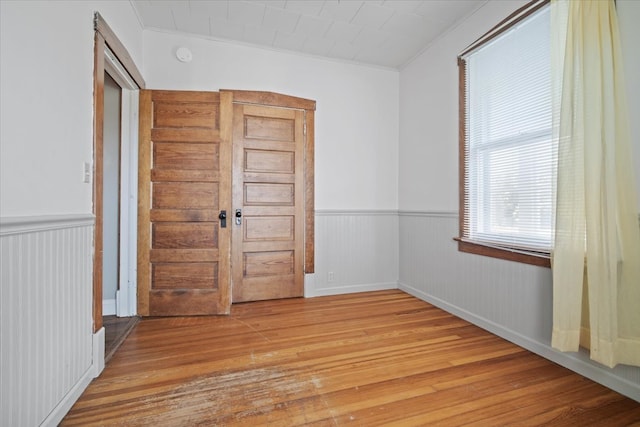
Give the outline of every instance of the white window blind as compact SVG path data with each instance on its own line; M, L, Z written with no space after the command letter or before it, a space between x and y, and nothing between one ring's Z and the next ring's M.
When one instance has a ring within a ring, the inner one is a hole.
M554 222L553 211L556 152L552 137L552 110L550 57L550 8L547 6L528 16L502 33L460 57L464 64L464 166L462 239L493 246L547 253L552 247Z

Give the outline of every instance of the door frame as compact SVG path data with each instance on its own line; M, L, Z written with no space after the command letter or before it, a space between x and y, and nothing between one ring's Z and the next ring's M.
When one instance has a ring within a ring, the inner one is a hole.
M137 208L138 176L137 172L138 158L138 121L139 89L118 59L107 45L104 50L105 64L105 71L114 79L121 89L120 161L119 230L119 252L118 275L119 281L116 294L116 316L121 317L135 316L137 311L136 300L137 240Z
M93 105L94 109L93 124L93 213L95 217L94 232L93 279L93 333L97 332L103 327L102 314L102 288L103 252L103 156L104 146L103 141L104 119L104 74L107 67L120 68L114 64L119 63L122 69L113 72L122 78L122 83L112 74L113 78L120 84L130 85L129 92L135 92L146 87L142 76L125 47L98 12L94 16L94 73L93 77L94 87ZM137 168L132 168L131 158L127 169L121 168L127 175L129 181L131 174L135 174L137 183ZM137 108L133 111L129 111L128 117L135 113L135 124L129 123L129 128L137 125ZM129 207L126 216L130 216L131 204L127 202ZM130 93L128 104L137 102L131 101L132 96ZM131 242L129 237L124 244L127 245ZM127 227L131 228L131 222L127 221ZM128 259L132 258L129 247ZM132 140L137 140L137 131ZM133 137L129 129L129 138ZM129 192L123 192L129 198ZM135 291L134 293L134 309L135 307ZM133 211L137 210L134 203ZM123 86L123 101L125 91ZM137 165L137 159L133 165Z

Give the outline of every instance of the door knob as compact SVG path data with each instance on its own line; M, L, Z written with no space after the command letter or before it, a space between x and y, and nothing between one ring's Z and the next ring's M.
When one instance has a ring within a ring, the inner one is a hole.
M226 210L221 210L218 217L219 217L220 221L220 227L222 228L226 228L226 220L227 216L226 214Z
M235 214L235 221L236 225L240 225L241 223L242 214L241 209L236 209Z

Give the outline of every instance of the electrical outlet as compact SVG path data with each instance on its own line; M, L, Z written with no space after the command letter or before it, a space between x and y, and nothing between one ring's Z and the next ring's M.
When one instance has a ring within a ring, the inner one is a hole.
M334 283L335 281L335 276L334 272L328 272L327 279L329 284L330 283Z
M89 162L83 162L83 182L86 183L90 183L91 181L91 166Z

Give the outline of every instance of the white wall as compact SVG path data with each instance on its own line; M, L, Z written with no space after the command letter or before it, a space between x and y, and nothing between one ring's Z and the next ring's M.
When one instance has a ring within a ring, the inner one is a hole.
M525 2L491 0L451 31L443 36L400 73L400 97L399 210L399 287L512 341L640 401L640 368L625 366L609 369L590 361L586 353L559 353L551 348L552 292L550 270L517 263L458 252L453 238L458 233L458 72L456 58L458 53ZM622 23L622 36L627 55L627 76L640 76L637 47L640 31L637 23L640 18L640 2L624 0L617 2ZM640 87L636 77L628 84L636 164L636 171L640 170L640 122L634 118L640 117Z
M308 297L397 288L398 274L398 216L396 210L377 211L323 211L316 213L315 266L315 274L305 276L305 296Z
M398 107L398 71L363 66L202 39L145 30L144 44L145 62L144 72L148 87L156 89L203 90L235 89L269 91L316 100L316 196L316 209L397 209L398 167L398 140L399 130ZM186 46L193 51L193 62L181 63L175 57L175 50L181 46Z
M402 70L400 81L400 166L399 207L403 210L458 211L458 77L457 54L503 18L527 1L513 1L490 1L478 10L469 18L444 35L411 63Z
M93 130L93 12L99 11L127 48L138 66L142 66L142 30L129 2L93 1L4 1L0 2L0 94L0 216L41 215L67 213L90 213L92 209L92 184L83 183L83 162L92 160Z

